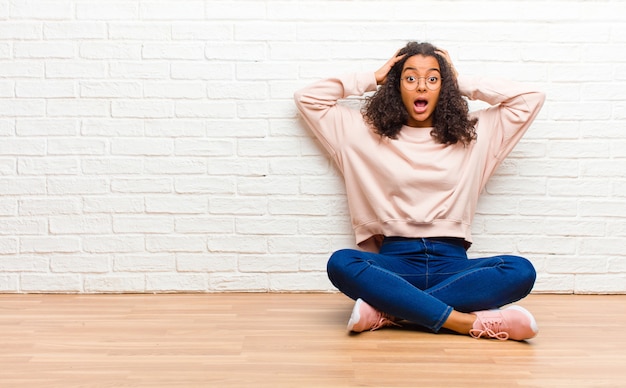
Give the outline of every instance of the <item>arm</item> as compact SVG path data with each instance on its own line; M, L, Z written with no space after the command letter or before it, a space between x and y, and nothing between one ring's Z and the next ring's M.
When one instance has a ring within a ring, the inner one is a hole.
M318 81L295 92L294 97L295 103L304 120L312 131L331 155L335 155L338 147L346 134L355 124L355 120L362 120L360 112L338 104L338 100L351 96L359 96L376 89L376 84L373 73L356 73Z
M357 124L363 122L360 112L345 107L337 104L338 100L351 96L361 96L367 92L375 91L377 86L386 82L387 74L396 62L402 59L404 55L398 56L397 53L374 73L355 73L316 82L294 93L295 103L305 121L327 150L334 156L341 142Z
M490 107L476 113L479 120L478 126L484 134L490 138L490 144L491 156L496 158L498 164L508 155L524 134L538 114L545 100L545 94L530 85L499 78L458 76L458 82L461 93L471 100L479 100L489 103Z

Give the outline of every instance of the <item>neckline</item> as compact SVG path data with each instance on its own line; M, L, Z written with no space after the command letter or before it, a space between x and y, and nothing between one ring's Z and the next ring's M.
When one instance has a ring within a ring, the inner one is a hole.
M398 134L398 139L402 139L415 142L417 141L421 142L426 141L431 141L432 137L431 133L435 127L414 127L403 125L400 130Z

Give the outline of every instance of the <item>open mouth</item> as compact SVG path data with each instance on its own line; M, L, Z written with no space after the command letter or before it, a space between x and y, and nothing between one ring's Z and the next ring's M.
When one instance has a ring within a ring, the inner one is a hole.
M415 99L414 106L415 112L419 114L425 112L427 108L428 102L427 100L421 99L417 99L416 101Z

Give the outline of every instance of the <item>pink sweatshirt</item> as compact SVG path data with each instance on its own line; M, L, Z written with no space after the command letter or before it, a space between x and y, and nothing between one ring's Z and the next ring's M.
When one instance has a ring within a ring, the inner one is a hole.
M471 226L480 193L498 166L519 141L538 113L545 99L545 95L526 85L502 79L459 76L458 83L462 94L472 100L483 100L492 106L469 114L473 117L478 117L476 141L466 146L460 143L446 146L435 141L430 134L432 128L402 127L397 139L382 137L366 124L359 110L338 104L338 100L351 96L360 96L377 88L374 73L356 73L316 82L296 92L294 96L296 104L304 119L332 157L343 175L356 242L361 249L377 253L383 236L424 237L459 237L472 244Z

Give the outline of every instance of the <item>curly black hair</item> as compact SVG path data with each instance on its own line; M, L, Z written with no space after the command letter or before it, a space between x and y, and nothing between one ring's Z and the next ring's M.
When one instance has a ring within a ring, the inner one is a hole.
M439 63L442 81L439 99L433 114L433 128L431 135L439 142L446 145L455 144L460 141L466 145L476 138L475 126L477 119L470 119L468 115L469 111L468 104L461 94L453 70L447 60L440 54L435 46L429 43L410 42L398 52L398 56L406 54L404 58L396 63L388 73L386 82L370 97L368 97L362 109L362 113L367 123L372 126L377 134L394 139L408 120L408 113L402 102L400 87L401 75L406 60L410 57L416 55L430 56L435 58Z

